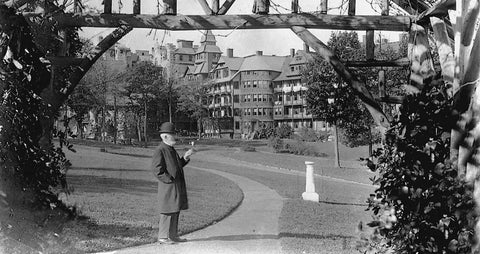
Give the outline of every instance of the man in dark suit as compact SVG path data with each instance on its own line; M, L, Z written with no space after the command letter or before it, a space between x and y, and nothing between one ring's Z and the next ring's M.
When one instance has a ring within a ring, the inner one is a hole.
M178 237L178 221L180 211L188 209L188 203L185 179L184 176L183 167L188 163L193 152L193 149L188 150L181 158L174 148L176 141L174 129L174 125L169 122L164 122L160 128L160 134L162 141L156 149L152 157L152 164L151 168L158 181L158 197L157 195L160 216L159 227L158 242L164 244L172 244L178 242L182 242L187 241Z

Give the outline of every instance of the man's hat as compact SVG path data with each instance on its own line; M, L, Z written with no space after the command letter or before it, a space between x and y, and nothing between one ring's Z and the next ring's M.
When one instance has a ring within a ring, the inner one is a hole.
M173 134L175 133L175 129L173 123L169 122L164 122L160 127L160 133L168 133Z

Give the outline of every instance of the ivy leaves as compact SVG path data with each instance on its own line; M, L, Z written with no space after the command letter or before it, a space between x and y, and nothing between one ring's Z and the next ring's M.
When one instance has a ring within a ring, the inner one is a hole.
M451 106L451 101L447 99L442 82L435 80L420 94L408 96L402 105L399 116L387 133L385 147L376 152L376 162L372 162L370 166L378 171L379 177L373 181L379 187L369 199L369 208L374 212L374 220L370 225L375 227L373 236L363 238L364 243L372 244L380 247L386 245L398 253L470 253L473 219L474 215L470 212L473 206L472 188L457 178L457 170L448 159L450 139L449 133L452 125L450 118ZM385 211L393 208L397 223L388 223L383 215Z

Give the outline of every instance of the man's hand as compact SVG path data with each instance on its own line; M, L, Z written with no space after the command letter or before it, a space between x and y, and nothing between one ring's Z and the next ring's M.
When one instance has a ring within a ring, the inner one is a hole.
M191 149L187 150L184 155L183 157L185 160L189 160L191 155L195 152L194 151L191 147Z

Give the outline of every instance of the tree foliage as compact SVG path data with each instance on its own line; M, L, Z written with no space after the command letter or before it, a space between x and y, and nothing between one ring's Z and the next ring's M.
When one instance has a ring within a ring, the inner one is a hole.
M178 88L179 96L177 104L177 110L184 113L189 117L197 121L198 134L200 136L204 120L208 118L208 110L205 105L207 105L208 90L208 85L206 84L203 85L195 83L196 84L187 84ZM212 121L206 121L205 122L209 123Z
M308 88L306 95L306 99L308 110L316 117L332 124L336 124L341 130L342 135L340 140L346 145L352 147L366 145L379 142L381 138L377 130L374 129L374 124L373 119L368 111L347 85L338 76L329 63L325 61L318 55L314 55L313 61L310 62L303 71L302 75L307 84ZM341 32L332 34L328 44L329 48L332 49L341 61L360 61L365 59L365 51L363 46L361 45L355 32ZM389 68L385 70L386 74L386 93L390 95L396 95L403 94L402 86L405 82L406 73L406 69L395 69ZM373 93L378 93L378 72L381 68L359 68L354 71L365 83L368 89ZM380 44L375 54L376 60L394 60L405 55L406 43L404 39L400 43L400 49L397 53L391 47ZM391 115L393 107L385 106L387 115Z
M355 146L368 144L373 141L370 128L373 124L373 120L371 116L354 94L342 81L338 76L331 65L325 61L318 55L314 55L314 60L308 64L306 68L303 72L303 77L307 84L308 88L306 95L307 108L314 116L344 129L344 137L343 141L348 145ZM332 33L328 45L342 61L358 61L364 58L363 50L355 32L342 32L338 33Z
M379 173L379 178L373 180L379 187L371 197L369 201L369 208L373 211L375 220L368 224L374 228L374 234L363 238L362 248L369 253L385 251L389 249L397 253L470 253L472 240L475 214L473 210L474 202L472 196L473 189L457 176L457 166L449 160L452 102L447 97L443 82L436 80L421 93L417 95L409 95L402 105L399 116L392 124L392 128L387 132L385 147L376 152L377 161L368 163L369 167Z
M61 148L65 145L72 147L65 142L66 133L57 131L48 134L48 138L52 134L60 137L60 146L56 147L50 143L46 146L42 145L41 141L45 136L44 122L52 120L45 117L52 115L50 107L41 96L42 91L50 84L50 67L42 61L43 51L54 50L56 45L55 41L48 42L40 40L36 44L34 35L24 17L15 13L13 9L0 5L0 13L2 26L0 30L0 49L2 61L0 65L1 74L0 83L1 102L0 107L0 161L2 185L2 190L5 191L7 205L12 205L16 202L35 205L35 207L49 207L61 205L57 198L58 190L66 187L65 173L69 165ZM69 34L74 37L75 30L71 30ZM39 50L38 44L43 44L43 50ZM48 25L38 24L48 30ZM72 40L74 52L76 43Z
M145 141L147 137L147 122L149 109L149 105L156 100L161 98L160 93L161 87L165 86L165 81L163 75L163 70L161 67L155 66L150 62L140 62L130 69L125 76L126 85L123 94L129 97L131 102L131 106L135 108L137 112L144 116L144 123L143 127Z

